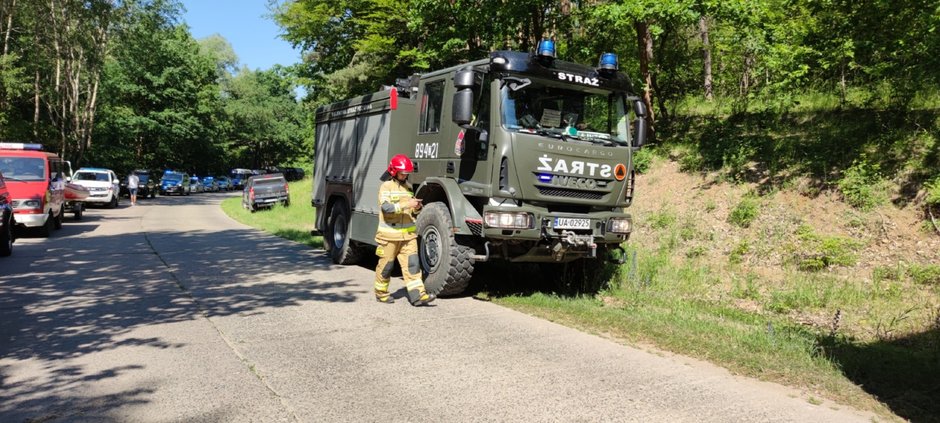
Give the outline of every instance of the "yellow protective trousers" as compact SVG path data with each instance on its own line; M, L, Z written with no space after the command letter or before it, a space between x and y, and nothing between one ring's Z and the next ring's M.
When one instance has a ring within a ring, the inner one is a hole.
M378 262L374 287L376 296L381 300L387 298L390 294L389 290L390 276L394 266L394 261L397 256L402 271L403 277L410 303L418 301L426 292L422 277L418 254L417 239L395 241L376 239L378 245L376 251Z

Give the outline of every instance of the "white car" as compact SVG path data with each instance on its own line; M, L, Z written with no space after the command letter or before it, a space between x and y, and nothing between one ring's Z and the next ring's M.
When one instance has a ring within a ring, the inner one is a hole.
M90 194L85 201L86 204L100 204L105 205L109 208L114 208L118 205L120 196L120 181L114 172L110 169L98 168L89 168L83 167L73 174L71 182L81 185L89 190Z

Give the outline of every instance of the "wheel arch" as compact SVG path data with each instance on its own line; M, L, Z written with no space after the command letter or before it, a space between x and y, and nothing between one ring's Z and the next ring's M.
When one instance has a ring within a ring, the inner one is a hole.
M482 217L469 201L462 193L459 186L455 180L447 178L432 177L426 179L418 188L415 193L415 197L424 200L424 204L440 201L445 203L448 207L451 217L452 222L457 229L457 234L464 235L474 235L470 227L467 223L467 219L482 221Z

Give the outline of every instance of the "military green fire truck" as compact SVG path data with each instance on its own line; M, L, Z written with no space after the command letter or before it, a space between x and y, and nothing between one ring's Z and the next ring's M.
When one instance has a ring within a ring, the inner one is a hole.
M458 294L468 286L475 263L491 260L543 263L547 266L577 265L584 271L599 268L596 261L613 258L634 227L626 209L632 201L634 186L632 155L647 139L646 108L627 77L619 71L616 55L602 53L598 68L557 60L553 41L542 41L535 53L496 50L489 58L414 77L387 90L320 107L316 112L315 161L312 204L316 210L316 230L323 234L325 247L336 264L353 264L374 249L379 210L377 190L392 155L407 154L416 168L410 179L424 206L417 219L420 261L428 291L440 295Z

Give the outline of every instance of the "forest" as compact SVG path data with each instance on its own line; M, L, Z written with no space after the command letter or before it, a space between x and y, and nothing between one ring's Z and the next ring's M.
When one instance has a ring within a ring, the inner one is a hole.
M288 67L254 70L239 66L237 57L228 41L217 35L196 41L182 20L182 4L171 0L52 0L48 1L4 0L0 2L0 39L3 45L0 60L0 140L35 142L73 162L73 167L86 165L108 167L121 174L135 168L182 169L202 175L225 172L234 167L260 167L307 163L309 146L304 139L309 119L295 93L296 81Z
M811 177L820 190L841 189L849 201L862 205L883 190L867 188L892 183L898 188L894 202L940 204L940 122L940 70L940 0L817 0L646 0L624 1L584 0L267 0L270 15L301 54L297 63L260 71L240 68L234 50L221 36L195 40L181 19L183 6L176 0L0 0L0 139L40 142L75 162L115 167L171 167L202 171L287 164L308 165L312 154L313 108L329 102L374 91L401 78L484 57L492 49L531 51L541 38L554 39L564 60L593 64L602 52L614 52L650 107L658 147L667 146L688 171L724 170L732 180L758 180L777 187L796 177ZM296 99L297 87L302 87L306 98Z

